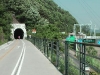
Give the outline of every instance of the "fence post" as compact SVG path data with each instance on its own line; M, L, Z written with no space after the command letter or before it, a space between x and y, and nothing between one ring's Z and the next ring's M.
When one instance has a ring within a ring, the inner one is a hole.
M49 42L48 44L48 40L49 41L47 38L46 42L47 48L47 53L46 51L47 55L46 53L48 59L49 56L48 49Z
M40 51L41 49L41 38L38 38L39 43L38 43Z
M45 55L46 45L46 40L45 37L43 41L44 49L44 53Z
M58 69L59 63L59 40L56 41L57 43L56 47L57 45L56 53L56 58L57 56L56 61L56 66Z
M52 61L53 49L53 41L51 39L51 59Z
M33 37L33 42L35 46L35 37Z
M85 44L81 44L80 48L81 46L80 53L80 75L85 75Z
M69 42L67 41L65 41L65 75L68 75L68 70L69 68L68 64L69 56L68 52L69 54L69 49L68 48Z

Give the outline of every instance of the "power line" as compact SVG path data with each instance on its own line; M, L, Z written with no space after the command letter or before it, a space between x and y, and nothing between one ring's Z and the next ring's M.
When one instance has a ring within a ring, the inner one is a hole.
M67 7L63 4L62 3L61 1L57 1L61 3L59 4L61 4L68 9L69 12L72 13L71 15L74 14L76 13L74 13ZM78 19L82 22L84 22L81 18L77 16ZM75 15L73 15L73 16L74 16ZM76 18L76 20L77 20L77 19Z
M91 14L93 14L96 19L96 22L98 20L98 23L100 21L98 18L100 18L99 15L96 14L93 10L91 10L92 8L84 0L82 0L84 2L84 5L86 5L87 9L90 10ZM97 17L99 17L97 18ZM94 12L94 13L93 12Z
M100 16L94 11L88 3L84 0L82 0L87 6L91 11L91 8L93 13L94 12L97 17L100 18Z
M91 16L89 12L80 1L81 0L78 0L78 1L83 8L83 10L84 8L89 18L94 20L95 23L97 24L97 23L93 17Z

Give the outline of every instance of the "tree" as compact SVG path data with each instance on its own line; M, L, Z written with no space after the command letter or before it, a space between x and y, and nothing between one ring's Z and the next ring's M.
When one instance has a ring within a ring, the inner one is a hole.
M81 27L83 28L82 29L83 33L87 34L88 36L90 32L90 28L89 25L85 25Z
M11 14L10 13L3 4L3 2L1 2L0 5L0 24L2 32L1 34L3 35L1 35L4 40L6 39L6 40L10 39L11 31L11 24L10 26L12 19ZM4 35L5 35L5 36L4 37Z
M69 12L64 10L56 4L51 0L4 0L4 4L7 8L8 10L14 14L15 14L16 17L18 21L22 23L24 22L26 26L26 27L28 31L30 27L31 28L37 27L37 30L43 28L46 30L45 28L47 27L48 28L50 27L44 26L47 25L55 25L55 26L52 26L52 28L54 27L55 30L55 27L59 30L60 30L59 32L63 30L63 31L67 30L64 28L67 28L65 25L65 24L69 24L68 25L68 29L69 27L68 31L72 31L73 30L73 26L76 22L77 24L77 21ZM38 36L44 34L42 33L38 33ZM59 34L52 34L56 36L57 35ZM49 35L49 31L48 32L47 34ZM57 25L55 24L59 24ZM51 31L50 34L52 31L50 30Z

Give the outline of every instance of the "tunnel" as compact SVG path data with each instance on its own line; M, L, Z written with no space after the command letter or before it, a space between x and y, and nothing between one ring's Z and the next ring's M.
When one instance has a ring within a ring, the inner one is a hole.
M20 28L19 28L15 30L14 33L14 38L17 39L23 39L24 35L24 33L22 29Z

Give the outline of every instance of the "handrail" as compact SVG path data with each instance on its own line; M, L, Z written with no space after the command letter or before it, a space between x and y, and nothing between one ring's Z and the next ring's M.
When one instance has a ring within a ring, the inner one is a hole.
M99 49L100 45L88 43L73 42L58 40L53 39L39 38L34 37L27 39L30 41L43 53L54 65L63 75L90 75L88 74L93 72L98 74L96 75L99 75L100 73L100 59L96 52L98 51L94 49L94 47L98 47ZM93 50L95 54L91 54L91 52L89 54L89 51L91 51ZM91 48L90 49L90 50L87 49ZM79 50L76 50L77 49Z

